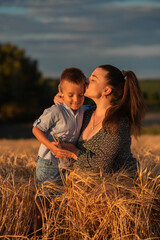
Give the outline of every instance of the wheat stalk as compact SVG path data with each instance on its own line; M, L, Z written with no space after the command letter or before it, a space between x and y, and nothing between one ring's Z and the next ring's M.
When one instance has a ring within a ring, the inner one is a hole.
M37 239L32 232L32 227L34 215L35 200L38 196L46 199L47 205L42 201L39 206L43 218L42 235L38 239L77 239L83 240L118 239L122 240L159 239L160 233L160 168L159 155L154 152L147 151L147 146L141 155L138 152L136 156L139 161L138 174L136 179L131 178L129 174L125 171L121 171L112 175L107 175L103 178L96 174L92 174L74 171L66 175L65 185L58 185L56 181L51 183L47 183L42 189L36 190L34 183L34 174L36 163L36 158L37 150L39 146L37 142L32 140L20 141L2 141L0 151L0 239ZM47 197L45 193L45 186L49 190ZM16 145L19 146L17 151Z

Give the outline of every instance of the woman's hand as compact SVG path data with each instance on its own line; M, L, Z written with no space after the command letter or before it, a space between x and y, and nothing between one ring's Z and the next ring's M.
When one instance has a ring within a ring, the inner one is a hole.
M60 143L61 148L75 153L79 150L74 144L66 142L61 142L63 143Z
M59 142L50 142L49 147L48 147L51 151L52 152L56 155L56 154L59 149Z
M57 102L62 103L63 103L63 94L60 92L58 92L54 98L54 102L56 105Z
M56 157L59 158L63 158L67 157L68 158L72 158L76 160L77 160L77 156L79 152L79 149L72 144L71 143L67 143L63 142L64 143L60 143L60 149L58 150L56 150Z
M76 156L74 152L66 150L67 149L62 149L61 145L57 142L51 142L49 146L49 149L54 153L56 158L63 158L67 157L68 158L72 158L76 159Z
M72 158L76 160L77 160L77 155L74 153L70 151L62 149L60 149L56 151L56 153L55 157L58 158Z

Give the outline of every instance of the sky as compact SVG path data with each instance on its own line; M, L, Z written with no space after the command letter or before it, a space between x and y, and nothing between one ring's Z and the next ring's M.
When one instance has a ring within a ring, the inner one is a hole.
M59 77L61 73L65 68L73 66L81 69L88 77L96 67L103 64L110 64L115 66L122 70L130 70L134 71L138 78L160 78L160 0L120 0L122 1L114 0L0 0L0 43L3 44L9 42L25 49L26 55L38 61L38 67L45 77Z

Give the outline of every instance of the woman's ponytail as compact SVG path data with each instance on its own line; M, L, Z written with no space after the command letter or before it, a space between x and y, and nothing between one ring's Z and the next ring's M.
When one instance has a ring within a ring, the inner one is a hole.
M98 66L103 69L107 72L106 77L106 81L108 85L112 88L111 97L112 95L111 104L111 108L107 109L105 117L102 124L103 128L108 130L111 131L116 131L117 128L118 130L119 119L123 117L127 118L130 125L133 131L134 135L138 135L140 132L141 126L141 122L144 116L145 112L145 106L142 92L141 91L137 78L133 72L129 70L130 71L122 71L122 72L117 68L111 65L100 65L102 66Z
M129 120L131 124L133 131L133 132L136 136L140 131L141 127L141 122L144 116L145 112L145 107L143 95L141 90L136 76L132 71L128 70L129 71L122 71L125 81L124 86L124 92L121 103L121 108L123 105L123 107L128 113Z

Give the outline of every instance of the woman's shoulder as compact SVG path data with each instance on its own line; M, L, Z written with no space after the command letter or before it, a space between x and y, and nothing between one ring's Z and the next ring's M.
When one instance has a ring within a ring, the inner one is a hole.
M116 124L115 126L115 122L111 123L109 127L110 128L105 127L103 132L104 137L107 137L108 139L109 136L118 138L121 137L129 137L130 135L131 128L130 127L129 122L127 118L128 117L122 116L124 117L120 117L116 123Z
M116 133L115 131L115 136L119 139L123 139L127 140L127 138L130 142L129 138L130 140L131 130L130 125L128 120L127 117L123 116L125 117L121 117L118 122L118 127Z

